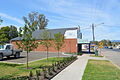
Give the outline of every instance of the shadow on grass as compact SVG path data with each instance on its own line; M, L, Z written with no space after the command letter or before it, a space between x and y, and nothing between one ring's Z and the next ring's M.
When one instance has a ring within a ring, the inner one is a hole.
M16 64L4 63L0 63L0 65L4 66L8 66L13 67L20 66L22 64Z
M22 56L18 58L13 57L7 58L2 58L4 59L0 61L4 61L17 59L26 58L26 56Z

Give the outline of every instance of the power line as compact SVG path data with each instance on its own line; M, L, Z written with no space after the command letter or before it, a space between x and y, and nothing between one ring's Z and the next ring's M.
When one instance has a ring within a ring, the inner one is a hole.
M120 25L102 25L108 27L112 27L117 28L115 27L120 28Z

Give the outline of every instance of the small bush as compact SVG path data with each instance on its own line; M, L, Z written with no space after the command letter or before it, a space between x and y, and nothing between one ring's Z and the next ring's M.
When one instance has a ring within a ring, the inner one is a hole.
M79 53L76 55L83 55L83 53Z

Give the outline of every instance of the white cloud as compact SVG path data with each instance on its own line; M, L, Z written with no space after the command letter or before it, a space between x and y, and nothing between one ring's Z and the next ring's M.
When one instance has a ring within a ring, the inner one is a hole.
M18 22L19 24L23 24L25 23L21 20L15 17L10 16L4 13L0 13L0 16L14 21Z
M116 25L114 24L119 23L119 17L120 17L118 12L114 12L115 10L113 9L117 9L120 10L120 1L118 0L108 0L110 1L104 0L68 0L70 1L66 0L35 0L34 2L30 1L29 5L27 5L27 9L29 7L30 9L35 10L41 11L40 14L43 10L43 12L49 20L48 27L51 26L54 28L57 27L70 27L80 25L83 29L84 27L88 27L93 23L98 24L103 22L107 25ZM96 34L96 39L99 40L103 38L110 38L116 36L120 31L114 32L113 32L111 36L109 35L105 35L113 28L103 27L99 27L99 26L95 28ZM86 29L88 30L83 30L84 37L83 35L83 37L88 39L92 39L92 34L91 29ZM8 18L9 19L16 21L20 23L22 23L22 21L16 18L9 16L5 14L2 14L3 16Z

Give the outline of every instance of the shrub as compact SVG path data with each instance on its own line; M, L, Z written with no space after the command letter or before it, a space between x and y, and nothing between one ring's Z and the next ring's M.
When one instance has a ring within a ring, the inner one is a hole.
M76 55L83 55L83 53L79 53Z

